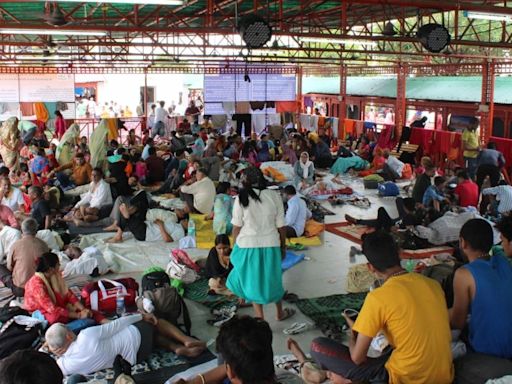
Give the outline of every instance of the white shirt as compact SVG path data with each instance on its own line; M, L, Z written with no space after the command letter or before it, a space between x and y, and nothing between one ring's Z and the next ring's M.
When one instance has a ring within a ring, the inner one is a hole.
M164 226L166 231L171 237L174 241L178 241L185 236L184 229L180 223L176 223L171 221L165 221ZM163 239L159 226L153 222L147 222L146 232L146 236L145 241L152 242L163 241Z
M482 194L485 195L496 195L496 198L499 202L498 208L498 212L502 214L508 212L512 210L512 186L506 185L502 185L494 187L483 189Z
M402 176L402 172L405 165L404 163L395 157L390 155L386 161L387 165L395 172L400 176Z
M81 200L77 203L75 207L79 207L88 204L92 208L100 208L103 206L108 205L113 203L111 191L110 186L106 181L102 179L97 183L91 182L89 191L82 195Z
M23 195L20 189L13 187L11 187L11 192L9 197L3 197L1 204L8 206L13 212L19 211L19 206L25 204L25 202L23 198Z
M194 196L194 208L198 211L203 214L208 214L212 211L216 195L216 191L215 186L212 180L207 177L205 177L199 181L197 181L190 185L183 185L181 188L182 193L191 194Z
M79 374L86 375L103 369L112 368L115 358L119 354L132 365L136 364L137 353L140 347L141 341L141 335L137 328L132 325L142 320L142 315L138 314L136 315L126 316L102 325L91 327L81 331L77 338L69 347L65 354L58 359L57 362L64 375Z
M285 218L286 226L292 227L294 230L298 238L304 234L306 220L311 218L312 214L307 207L306 202L299 196L295 194L288 202L288 207Z
M160 107L157 107L155 113L155 123L158 122L165 122L166 119L168 115L168 111L164 108Z
M236 244L241 248L249 248L280 247L280 241L279 233L277 229L285 226L284 211L284 206L281 198L278 192L269 189L260 191L255 190L259 195L261 201L259 202L249 198L249 205L243 208L237 196L233 207L232 224L241 228L240 232L236 240Z
M14 243L21 238L21 232L17 229L5 225L0 232L0 264L5 264L5 258L9 253L11 248Z

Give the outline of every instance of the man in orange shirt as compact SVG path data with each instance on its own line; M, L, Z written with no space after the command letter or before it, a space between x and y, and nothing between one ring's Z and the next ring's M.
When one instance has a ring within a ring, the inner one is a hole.
M83 153L77 153L73 161L67 164L62 165L49 173L48 177L50 178L56 176L61 186L65 190L70 189L76 186L84 185L90 183L92 174L92 168L90 164L86 162ZM71 168L71 175L62 172Z

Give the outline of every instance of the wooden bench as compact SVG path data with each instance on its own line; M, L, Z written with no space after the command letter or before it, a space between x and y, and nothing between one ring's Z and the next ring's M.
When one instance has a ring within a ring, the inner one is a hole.
M399 158L404 152L406 153L410 153L414 154L418 151L419 145L406 143L403 143L400 148L399 152L398 149L399 145L397 143L397 146L389 153L393 156Z

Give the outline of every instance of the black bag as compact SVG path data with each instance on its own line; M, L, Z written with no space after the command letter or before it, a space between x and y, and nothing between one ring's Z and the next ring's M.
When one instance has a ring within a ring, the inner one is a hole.
M164 271L155 271L146 274L142 276L141 285L143 292L150 290L150 291L161 287L170 286L170 278L168 274Z
M188 335L190 335L191 327L191 321L188 309L185 302L176 289L167 285L156 289L143 291L143 295L137 299L137 307L143 311L143 299L146 298L151 300L155 308L154 314L158 318L163 318L183 330Z
M14 322L14 317L18 315L31 316L28 312L18 307L4 307L0 309L0 321L1 325L0 332L0 359L7 357L17 350L28 349L35 349L38 345L41 339L42 333L41 325L30 327L20 325Z
M446 264L439 264L428 267L421 272L425 276L431 278L437 281L441 286L445 294L445 298L449 309L453 304L454 295L453 286L453 280L455 272L462 264L458 263L454 266Z

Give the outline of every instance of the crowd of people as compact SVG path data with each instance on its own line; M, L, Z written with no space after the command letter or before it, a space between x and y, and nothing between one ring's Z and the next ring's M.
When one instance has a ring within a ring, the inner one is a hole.
M294 317L295 309L283 306L284 289L281 263L286 253L286 239L303 236L312 214L303 196L318 188L335 196L341 185L339 175L349 173L356 178L376 175L389 182L416 174L416 182L405 198L396 197L397 219L381 207L376 219L359 219L346 214L346 221L375 229L363 237L362 253L367 257L370 271L383 285L368 294L356 319L343 313L350 330L348 347L326 337L312 340L310 360L294 340L289 340L288 348L300 360L306 382L319 383L328 378L334 383L371 382L452 383L455 373L451 350L452 330L462 331L470 354L479 353L484 365L488 358L512 360L512 266L507 258L512 257L512 187L500 178L505 159L492 142L483 149L473 128L462 134L465 163L462 167L438 168L428 156L410 165L393 155L388 148L380 148L374 135L350 138L348 145L332 147L333 141L327 129L304 133L293 129L243 138L241 132L216 132L207 118L199 125L200 110L192 101L186 113L190 118L168 133L164 120L170 115L162 101L151 114L149 127L139 134L131 129L125 141L109 140L104 119L90 138L81 137L76 126L60 127L48 148L37 141L24 142L14 137L18 147L0 169L0 280L30 313L38 312L49 325L45 335L46 348L56 357L57 364L37 352L19 351L0 363L0 377L4 383L27 383L47 365L44 384L62 382L62 375L86 375L124 362L130 366L147 358L155 345L186 357L196 357L206 350L206 343L185 334L177 325L146 311L112 320L87 307L77 299L62 276L61 260L47 241L57 232L64 243L71 241L66 229L112 232L111 243L122 242L127 231L139 242L176 242L188 235L192 213L213 221L215 243L206 260L205 272L211 294L234 296L253 307L254 317L234 318L223 325L217 339L217 349L224 364L191 380L193 384L221 383L227 378L234 383L276 382L272 346L272 331L264 319L263 305L275 304L277 322ZM397 234L406 230L430 244L456 244L464 264L454 272L449 290L453 299L446 301L447 294L435 280L402 269ZM170 219L148 218L152 207L167 210L156 201L162 199L180 198L183 208L174 208ZM261 165L279 161L291 170L291 177L279 184L282 190L269 188L269 179L278 180L278 170L268 171ZM366 357L371 344L382 330L392 347L374 359ZM496 251L492 222L501 235L502 251ZM330 171L333 177L324 180L318 176L318 170ZM22 371L28 357L36 368ZM83 376L73 376L71 382L81 382ZM69 254L81 251L67 245ZM83 194L70 194L81 187Z

